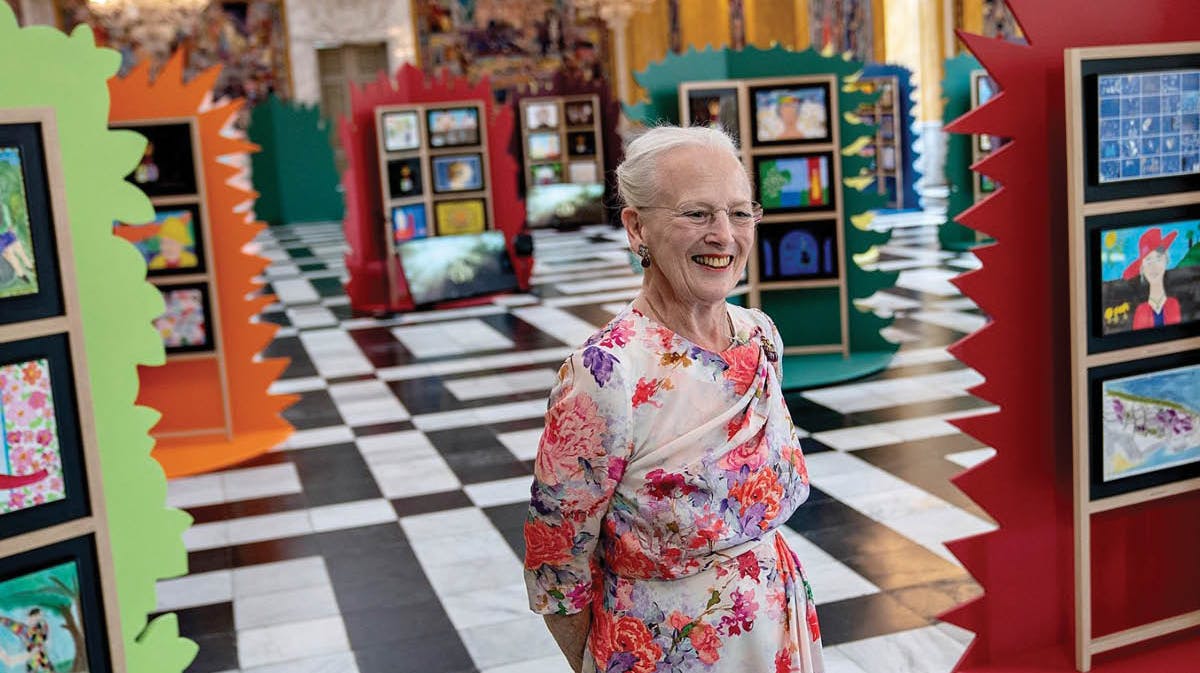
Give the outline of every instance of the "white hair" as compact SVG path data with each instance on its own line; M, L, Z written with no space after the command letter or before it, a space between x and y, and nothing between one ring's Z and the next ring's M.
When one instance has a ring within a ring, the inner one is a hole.
M727 152L736 159L740 160L737 148L730 136L723 131L701 126L681 127L664 125L651 128L634 138L626 147L624 159L616 170L618 193L623 204L634 207L651 204L658 189L658 163L660 158L677 149L688 147L698 147Z

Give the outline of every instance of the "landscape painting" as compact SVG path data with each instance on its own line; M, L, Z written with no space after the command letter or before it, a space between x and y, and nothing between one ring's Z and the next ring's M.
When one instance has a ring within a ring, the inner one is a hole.
M1141 474L1165 470L1200 461L1200 364L1102 381L1101 386L1103 453L1103 482L1109 482Z

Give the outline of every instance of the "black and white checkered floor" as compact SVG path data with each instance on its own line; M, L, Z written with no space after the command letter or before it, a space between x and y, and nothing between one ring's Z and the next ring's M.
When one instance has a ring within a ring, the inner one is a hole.
M188 671L264 673L565 673L569 670L539 618L526 610L521 571L521 528L546 396L560 360L635 295L640 279L630 270L623 233L606 227L538 235L533 295L508 295L483 306L376 318L354 318L342 289L344 245L339 223L273 228L260 239L261 253L273 260L266 277L279 300L262 317L283 326L266 355L291 357L291 365L273 390L299 394L302 400L285 414L298 430L285 446L248 464L216 474L173 480L168 501L194 515L196 525L186 533L190 575L160 583L159 610L178 612L184 634L200 643L200 655ZM964 391L981 379L947 354L945 347L983 324L985 318L947 280L978 263L974 257L936 251L936 216L909 214L877 218L875 226L894 230L874 265L901 272L897 287L869 299L869 308L898 317L886 335L903 344L890 369L868 380L789 396L795 422L804 432L814 495L787 524L790 541L810 573L819 607L829 673L946 673L964 649L971 635L934 617L980 591L942 543L991 528L989 518L947 481L950 476L992 453L945 421L987 407Z

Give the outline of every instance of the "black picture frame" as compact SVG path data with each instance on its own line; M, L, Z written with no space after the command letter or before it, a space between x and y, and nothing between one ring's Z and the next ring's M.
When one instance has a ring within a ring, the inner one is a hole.
M201 209L198 203L191 204L165 205L155 206L156 222L161 214L180 211L186 211L190 214L192 223L191 233L193 237L192 252L198 262L192 266L169 267L157 265L153 258L147 258L144 247L136 242L130 241L143 257L147 265L147 277L166 277L182 275L204 274L207 270L207 261L205 253L205 230L202 219ZM113 228L118 232L118 236L125 237L121 232L122 228L128 226L124 223L116 223Z
M1179 339L1200 336L1200 267L1175 270L1177 278L1168 281L1167 295L1177 301L1181 308L1181 323L1156 328L1131 330L1105 334L1105 283L1103 279L1102 258L1105 233L1113 230L1146 228L1155 225L1166 226L1200 220L1200 204L1085 217L1086 238L1085 276L1087 280L1086 303L1088 330L1087 347L1090 354L1143 346ZM1110 294L1116 292L1129 296L1131 319L1137 305L1131 303L1141 296L1134 293L1139 281L1126 281L1132 285L1124 288L1112 285L1107 289ZM1196 231L1193 247L1200 248L1200 231ZM1187 282L1187 276L1195 276L1199 281Z
M14 148L19 158L19 168L28 223L28 241L32 250L25 250L18 223L8 220L13 217L10 207L0 208L0 236L6 250L13 245L19 245L24 254L17 258L17 263L23 265L25 256L34 263L32 275L24 267L20 275L13 264L0 253L0 290L17 287L23 276L36 278L36 291L0 297L0 324L8 324L63 315L65 309L55 227L56 215L53 211L41 123L0 124L0 149ZM0 185L0 198L5 192L4 186Z
M569 101L564 103L564 122L567 127L593 126L595 118L595 104L589 100L582 101Z
M447 193L470 192L480 191L486 189L484 158L481 153L454 154L436 155L430 157L430 179L434 192L440 194ZM454 185L450 178L449 171L454 164L460 164L471 167L475 177L467 184L463 185Z
M838 224L836 218L824 219L761 223L757 233L758 274L760 283L804 280L826 280L839 278L842 266L838 238Z
M0 515L0 540L86 517L91 511L87 482L83 436L75 385L75 371L71 356L69 337L66 333L57 334L9 342L0 345L0 367L45 359L49 367L51 397L54 407L59 453L65 498Z
M1189 54L1119 58L1086 59L1081 62L1081 76L1082 124L1084 139L1084 201L1089 203L1200 190L1200 172L1149 178L1139 178L1117 181L1101 181L1101 131L1099 78L1106 75L1134 75L1160 71L1183 70L1200 70L1200 53ZM1123 131L1118 129L1117 140L1124 140ZM1111 132L1105 129L1105 140L1110 140ZM1145 118L1157 116L1152 114Z
M89 673L111 673L112 668L107 627L103 604L103 590L94 535L78 537L4 558L0 558L0 585L18 578L49 570L68 563L74 564L78 582L78 616L82 629Z
M688 125L712 128L722 130L736 139L740 137L740 112L739 93L737 87L721 87L709 89L694 89L686 91ZM716 108L714 113L712 106Z
M1129 361L1090 369L1088 373L1089 482L1089 496L1091 501L1155 487L1183 480L1200 477L1200 460L1117 478L1106 482L1103 475L1105 439L1104 433L1105 413L1111 411L1114 423L1118 420L1113 409L1105 409L1103 394L1103 384L1114 380L1175 370L1200 368L1200 351L1194 350L1145 359ZM1131 408L1122 410L1132 417L1135 411ZM1193 403L1193 411L1200 405L1200 399ZM1193 394L1200 395L1200 390L1192 390Z
M750 116L751 122L750 139L752 147L768 147L829 144L833 142L834 134L834 125L840 122L833 115L833 97L835 93L828 82L783 82L749 88ZM820 90L823 94L824 102L825 134L819 137L803 138L764 138L760 125L763 108L762 96L780 92L799 92L806 90Z
M424 193L422 169L420 156L387 160L387 173L389 197L395 199L419 196ZM406 184L406 177L403 172L406 167L409 171Z
M753 168L756 192L766 214L788 214L814 212L831 212L836 211L841 186L837 179L837 164L838 156L832 152L823 151L819 152L802 152L788 154L754 155L753 160ZM778 204L763 187L770 178L766 167L770 164L777 164L781 162L818 158L818 165L823 158L827 172L828 184L822 186L822 201L815 205L801 203L783 203L782 198Z
M135 131L146 137L148 142L145 155L137 167L125 178L151 197L176 196L197 196L199 191L194 157L195 151L190 123L181 122L165 124L126 125L119 128ZM154 172L148 171L148 166L154 166Z
M215 350L216 346L213 327L211 303L208 284L203 282L192 283L168 284L158 285L157 289L164 295L164 302L167 302L167 293L175 291L196 290L200 292L200 302L203 313L203 329L205 337L203 344L193 344L169 345L164 339L164 347L167 354L182 353L211 352ZM155 319L155 327L161 331L160 322L166 314Z
M594 156L597 150L596 135L593 131L570 131L567 136L567 144L566 148L567 155L573 157Z
M481 144L480 126L482 122L479 108L472 106L458 106L443 108L431 108L426 110L426 133L429 147L438 149L445 148L477 146ZM439 129L439 120L446 115L452 116L463 111L474 119L474 129Z
M416 151L420 149L421 145L419 113L417 110L396 110L384 112L381 116L380 126L383 135L382 142L386 152ZM392 142L393 138L388 133L391 119L406 119L414 126L414 134L411 142L404 144L396 144Z

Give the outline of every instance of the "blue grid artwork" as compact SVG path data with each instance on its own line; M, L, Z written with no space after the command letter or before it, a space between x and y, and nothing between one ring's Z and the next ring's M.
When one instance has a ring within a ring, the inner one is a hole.
M1097 85L1099 97L1099 182L1104 183L1175 176L1200 173L1200 70L1192 69L1105 75L1099 76Z

